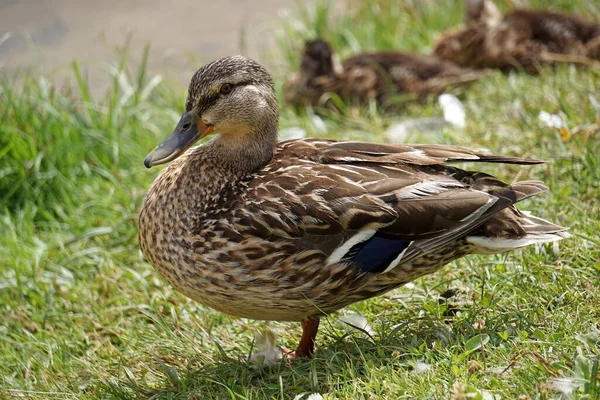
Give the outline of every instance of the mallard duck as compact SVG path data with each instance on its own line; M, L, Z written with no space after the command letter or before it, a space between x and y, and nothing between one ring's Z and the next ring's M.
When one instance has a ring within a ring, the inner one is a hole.
M300 70L286 83L284 97L287 102L294 105L305 105L333 107L326 94L337 94L343 101L364 103L373 98L384 107L393 106L393 96L400 94L417 99L422 99L428 95L441 93L449 87L474 81L486 74L481 71L468 71L449 61L430 56L396 51L389 51L359 54L340 62L333 52L329 43L321 39L306 42L302 56Z
M451 261L471 253L494 254L533 244L558 240L567 236L566 229L516 209L513 204L548 189L539 181L525 181L509 184L485 173L462 170L446 163L459 162L487 162L517 164L538 164L536 160L482 154L465 148L440 145L396 145L320 139L301 139L278 142L278 104L271 76L259 63L241 56L230 56L203 66L192 77L182 117L174 131L143 160L146 168L170 162L154 181L146 195L139 217L139 242L143 255L166 280L180 292L206 306L234 316L259 320L302 321L303 334L294 356L312 356L320 318L347 305L382 294L438 269ZM215 137L197 147L192 144L212 133Z
M495 68L506 70L521 68L530 73L537 73L539 64L551 64L562 62L589 64L593 59L600 60L600 23L588 21L570 15L541 10L517 9L503 15L491 0L465 0L466 14L464 28L448 32L441 37L435 46L434 53L438 57L452 61L461 66L472 68Z

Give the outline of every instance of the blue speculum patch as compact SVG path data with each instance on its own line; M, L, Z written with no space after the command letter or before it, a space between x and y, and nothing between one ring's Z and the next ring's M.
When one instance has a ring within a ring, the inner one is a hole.
M381 236L376 233L373 237L366 241L357 244L351 248L349 252L345 255L344 259L351 260L358 265L362 272L377 273L382 272L409 246L410 242L388 236Z

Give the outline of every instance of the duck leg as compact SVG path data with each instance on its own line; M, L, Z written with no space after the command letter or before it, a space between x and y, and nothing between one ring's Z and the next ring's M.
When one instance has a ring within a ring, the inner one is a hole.
M294 353L294 357L304 357L311 358L314 353L315 341L318 330L320 319L317 317L310 317L302 321L302 325L303 331L301 339L299 344L297 348Z

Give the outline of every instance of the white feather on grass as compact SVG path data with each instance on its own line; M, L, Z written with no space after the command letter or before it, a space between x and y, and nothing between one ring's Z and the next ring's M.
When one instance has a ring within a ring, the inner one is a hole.
M278 364L283 359L283 351L276 345L277 335L266 324L263 328L255 332L255 347L251 354L250 361L259 364L266 366L270 366Z
M365 317L357 313L349 313L339 318L339 321L343 322L351 327L356 329L371 336L372 336L376 333Z
M556 114L551 114L545 111L540 111L539 116L538 114L538 119L544 126L558 129L566 127L566 123L560 115Z
M466 125L466 112L464 107L461 101L455 96L450 94L445 93L439 96L438 101L441 107L443 112L444 118L447 122L454 126L463 129Z

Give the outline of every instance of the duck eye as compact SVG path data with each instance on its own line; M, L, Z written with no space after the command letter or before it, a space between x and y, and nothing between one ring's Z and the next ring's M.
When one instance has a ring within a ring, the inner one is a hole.
M232 89L232 85L228 83L225 83L220 87L219 92L222 94L226 94L230 93Z

